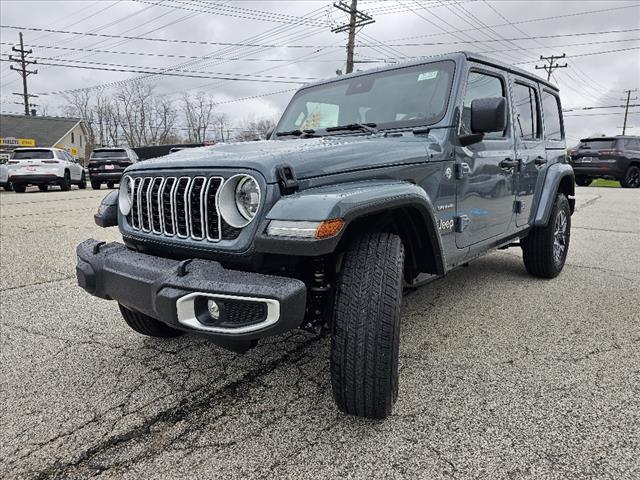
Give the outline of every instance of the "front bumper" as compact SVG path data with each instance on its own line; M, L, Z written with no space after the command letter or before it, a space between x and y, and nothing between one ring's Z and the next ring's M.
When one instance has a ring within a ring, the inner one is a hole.
M90 239L77 246L78 262L76 268L78 284L88 292L97 297L117 301L127 307L145 314L176 329L208 335L221 346L236 350L243 350L240 345L297 328L303 323L306 304L306 287L303 281L290 278L226 269L218 262L200 259L180 261L135 252L116 242L107 244ZM191 299L198 296L215 298L263 302L267 307L268 314L264 321L236 328L213 328L198 321L197 316L189 313Z
M34 185L55 184L59 183L63 179L54 174L14 174L10 176L10 182L14 184Z

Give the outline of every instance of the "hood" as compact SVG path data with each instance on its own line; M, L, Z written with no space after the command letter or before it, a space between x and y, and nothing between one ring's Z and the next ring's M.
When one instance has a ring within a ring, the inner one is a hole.
M127 171L137 171L153 169L199 168L206 169L225 169L244 168L259 171L270 184L276 181L276 166L282 164L290 164L299 179L307 178L381 166L422 162L427 160L428 152L436 154L442 150L435 138L410 135L394 136L377 135L339 136L329 136L316 138L258 141L216 145L182 150L166 156L140 162L130 167Z

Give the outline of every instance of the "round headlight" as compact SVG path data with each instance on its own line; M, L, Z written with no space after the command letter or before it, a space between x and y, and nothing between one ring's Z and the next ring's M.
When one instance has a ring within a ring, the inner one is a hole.
M218 201L219 212L226 223L235 228L242 228L249 224L256 215L260 205L261 195L260 188L255 178L249 175L240 174L231 177L225 181L219 192Z
M118 199L119 209L121 213L125 216L129 214L131 210L132 200L132 192L133 180L129 177L124 177L120 183L119 188L119 194Z
M253 177L245 176L239 180L237 186L236 185L235 198L236 204L241 215L246 219L250 221L255 217L259 206L260 196L259 186Z

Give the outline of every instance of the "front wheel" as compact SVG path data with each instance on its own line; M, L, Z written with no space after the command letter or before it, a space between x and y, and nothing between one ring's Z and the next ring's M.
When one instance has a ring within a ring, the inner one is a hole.
M172 338L182 335L183 332L176 330L161 322L153 318L139 312L130 309L118 303L121 314L128 326L138 333L148 336L163 338Z
M571 222L571 214L568 200L564 194L558 193L548 223L543 227L534 227L527 236L521 241L523 252L524 263L527 270L533 276L545 278L555 278L561 271L565 263L569 246Z
M579 186L585 187L588 186L592 183L592 179L587 177L580 176L576 176L575 179L575 183Z
M42 184L44 185L38 185L38 189L43 192L49 191L48 190L48 185L46 184Z
M86 177L84 172L83 170L80 181L78 185L79 189L86 189L87 186L86 181Z
M627 170L624 177L620 182L623 188L640 188L640 167L635 165L631 165Z
M17 193L24 193L26 190L26 185L22 184L13 184L13 190Z
M99 190L101 187L101 183L97 181L91 181L91 183L92 189L97 190Z
M109 189L113 189L115 185L113 182L108 182L107 184L107 188Z
M71 188L71 182L70 173L67 171L65 171L64 176L60 184L60 187L62 191L69 191Z
M401 239L396 235L388 233L368 233L355 240L345 253L342 270L337 283L333 317L330 365L333 395L339 409L346 413L368 418L383 419L390 414L398 393L398 361L401 305L404 262L404 248Z

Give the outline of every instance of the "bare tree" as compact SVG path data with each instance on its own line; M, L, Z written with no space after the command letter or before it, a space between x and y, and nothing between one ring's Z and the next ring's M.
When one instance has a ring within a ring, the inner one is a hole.
M65 111L67 115L78 118L81 118L86 123L88 134L88 143L92 145L96 144L96 134L93 122L93 115L92 100L90 91L86 90L79 90L81 91L72 92L64 97L68 103Z
M182 99L182 108L186 123L188 141L192 143L205 143L207 132L211 127L213 118L213 113L214 103L211 97L202 92L198 92L195 96L191 96L185 93Z
M275 125L275 121L270 118L264 118L256 120L252 118L245 118L241 124L241 130L236 136L236 140L241 141L252 141L258 139L266 139L267 134Z

